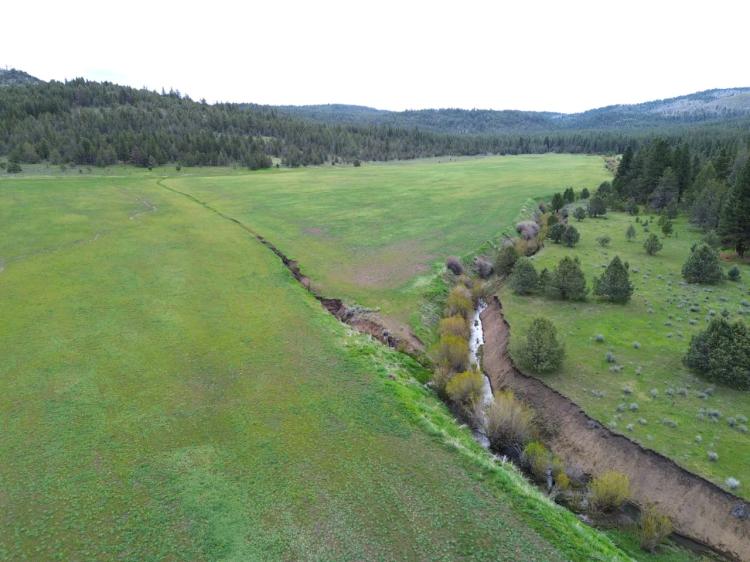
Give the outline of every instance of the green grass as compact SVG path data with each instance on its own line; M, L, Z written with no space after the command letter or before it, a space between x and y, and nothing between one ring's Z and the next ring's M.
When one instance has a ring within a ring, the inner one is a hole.
M505 312L513 328L513 343L520 341L532 317L543 314L554 322L566 346L567 356L560 373L542 377L546 382L574 400L595 418L644 445L670 457L683 466L723 486L727 477L738 478L742 485L734 492L750 499L750 435L728 426L727 418L740 414L750 417L750 392L742 392L719 386L711 397L701 399L698 394L711 384L690 373L681 363L692 335L706 327L711 310L718 314L726 308L733 319L743 318L741 301L750 299L750 268L740 264L743 278L738 284L728 281L714 287L682 284L681 268L692 246L702 235L681 219L675 222L675 233L664 241L664 249L655 256L647 256L642 245L646 237L642 227L636 224L638 236L634 242L626 242L625 231L634 218L611 212L606 219L587 219L574 225L581 231L581 242L574 250L550 243L534 259L537 269L552 268L563 255L579 256L591 288L594 276L616 255L629 262L635 291L631 302L626 305L605 304L591 297L584 303L569 303L515 296L508 288L501 291ZM699 408L719 410L723 417L716 423L698 418ZM623 370L618 374L610 372L605 356L610 350ZM603 250L595 239L606 234L612 237L611 247ZM687 396L668 397L666 390L688 389ZM715 451L720 456L718 462L709 462L707 451ZM594 337L601 333L606 341L597 344ZM632 413L627 406L637 402L638 410ZM692 304L699 305L699 312L689 312ZM626 404L625 412L616 411L619 404ZM649 394L653 388L659 393L655 399ZM633 389L632 395L624 394L623 388ZM650 232L659 232L655 222ZM634 341L641 344L640 349L634 349ZM666 424L670 420L676 423L676 428Z
M187 192L215 208L245 222L273 242L289 256L299 260L304 270L324 294L343 298L365 306L379 309L386 315L419 329L418 311L427 285L449 254L466 255L510 227L523 204L531 197L543 197L568 186L593 188L610 177L600 156L545 155L459 159L453 161L427 160L363 166L271 170L250 175L220 178L187 177L167 180L168 186Z
M158 187L155 174L129 172L119 177L6 178L0 181L0 260L0 550L2 559L201 559L420 560L619 559L625 556L604 536L583 526L571 514L547 502L510 467L496 464L454 421L444 406L417 381L428 376L415 362L353 333L328 315L268 250L245 231L185 197ZM224 183L246 219L261 216L277 201L279 218L313 217L306 225L322 222L335 197L318 184L319 199L308 191L316 173L335 178L338 171L310 170L195 181L219 192ZM355 236L357 226L377 219L376 205L385 204L371 178L372 191L358 190L331 225L354 239L352 249L367 239L367 230ZM396 173L386 168L386 193L419 181L419 172ZM475 239L466 230L452 242L457 252ZM265 198L238 201L258 183ZM370 218L342 225L360 210ZM298 210L294 210L293 188L301 190ZM273 229L250 223L273 240ZM432 232L419 223L406 231ZM291 221L280 233L291 239ZM342 242L329 255L346 253ZM386 235L369 232L387 246Z

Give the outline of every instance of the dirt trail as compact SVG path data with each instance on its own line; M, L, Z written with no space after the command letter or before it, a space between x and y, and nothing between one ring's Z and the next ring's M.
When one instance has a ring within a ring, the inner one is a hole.
M671 518L677 533L695 541L706 545L731 558L750 561L750 505L708 481L683 469L671 460L601 426L598 422L586 415L578 405L537 379L523 374L512 363L507 351L510 329L504 318L500 301L495 297L482 315L484 330L483 366L491 381L493 389L509 388L531 405L545 428L552 428L549 443L551 449L569 465L592 475L610 469L619 471L629 475L634 502L641 506L652 503Z
M388 346L398 349L413 356L421 356L424 351L424 345L419 338L407 329L401 329L397 332L388 329L386 321L374 312L365 310L360 307L346 305L342 300L323 296L314 289L309 278L302 273L298 263L285 255L279 248L248 226L237 219L222 212L190 194L168 186L159 179L156 183L162 188L176 194L183 196L200 205L224 219L234 223L252 236L275 254L292 274L322 305L326 310L338 319L360 332L370 335Z

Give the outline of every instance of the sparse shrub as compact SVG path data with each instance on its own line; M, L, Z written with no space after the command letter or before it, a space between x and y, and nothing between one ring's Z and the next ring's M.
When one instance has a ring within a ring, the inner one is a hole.
M596 342L601 343L605 341L605 338L603 334L596 334L595 339Z
M467 340L459 336L446 334L441 337L438 343L436 356L437 356L438 363L455 372L462 371L468 367L469 358L468 356L469 348Z
M597 237L596 240L599 245L600 246L604 248L608 247L611 242L611 237L607 235L602 235L604 236Z
M483 390L484 380L483 375L476 371L466 371L457 374L450 379L445 388L446 393L449 399L464 409L467 413L471 414L475 412L477 407L481 400Z
M594 510L604 512L611 512L618 509L629 499L630 493L630 489L629 478L625 474L615 471L607 471L597 477L595 477L591 483L591 505Z
M536 237L540 229L539 224L534 221L520 221L516 226L516 230L520 237L525 240L530 240Z
M562 239L563 234L565 231L565 225L561 223L556 223L550 227L547 236L555 243L560 243Z
M723 276L718 254L715 250L706 244L702 244L692 252L683 266L682 270L682 274L687 282L692 283L714 284L720 282Z
M571 225L567 225L564 230L561 238L561 242L568 247L572 247L576 245L580 239L580 234L576 228Z
M446 301L446 316L452 316L459 315L468 318L473 314L473 305L471 293L469 289L462 285L456 285L451 290Z
M588 290L585 277L581 269L579 259L566 256L561 259L551 276L547 288L548 295L554 298L558 298L564 300L575 300L580 301L585 300Z
M648 255L654 255L660 251L663 247L663 244L655 234L651 234L644 243L644 248Z
M441 336L446 335L458 336L464 339L468 340L470 335L470 328L469 324L465 318L459 315L452 316L441 319L439 327L439 332Z
M740 485L740 481L735 478L731 477L729 477L725 480L725 484L729 489L733 490L737 489Z
M736 264L729 269L727 276L730 281L736 282L740 281L741 277L741 273L740 270Z
M573 217L579 222L585 219L586 215L586 210L582 207L577 207L573 212Z
M643 511L640 518L639 531L640 544L641 548L649 552L653 552L659 544L671 534L673 527L671 521L667 516L660 513L653 505L649 505Z
M616 359L614 355L611 351L608 351L605 356L605 359L607 363L616 363Z
M639 342L635 341L633 343L633 348L635 349L639 349L641 348L641 344Z
M478 276L482 279L486 279L490 277L493 272L493 267L490 261L483 257L479 256L474 259L474 266L476 270Z
M533 432L533 410L517 399L511 391L495 392L493 402L486 411L486 434L493 449L498 450L509 447L520 447L530 440Z
M560 368L564 355L564 346L558 341L556 329L551 321L542 317L537 317L532 322L528 331L526 341L519 354L522 363L534 372L541 373L554 371Z
M516 294L525 295L535 292L538 288L539 284L539 278L532 261L525 257L521 257L517 262L509 278L509 284L511 288Z
M633 286L629 280L628 267L620 260L619 256L615 256L610 263L601 277L595 278L594 285L594 294L615 303L627 303L631 296L633 291Z
M708 460L712 462L714 462L718 461L719 456L717 455L719 454L714 451L708 451L707 456Z
M499 250L495 263L495 271L499 274L506 275L510 273L519 257L519 253L513 245L505 245Z
M639 406L638 403L634 402L629 404L628 409L631 411L637 411L639 410Z
M446 259L445 265L447 269L456 275L462 275L464 271L463 266L459 258L455 256L451 256Z
M731 324L724 318L713 318L706 329L692 337L687 353L683 360L687 367L701 374L710 380L718 382L737 389L750 389L750 335L744 322L740 321Z

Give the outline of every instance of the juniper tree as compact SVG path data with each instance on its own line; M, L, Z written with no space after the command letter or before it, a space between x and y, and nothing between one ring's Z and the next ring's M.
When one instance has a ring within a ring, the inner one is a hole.
M551 227L548 232L548 237L554 242L559 244L562 239L563 234L565 231L566 225L558 222Z
M512 244L509 244L502 247L496 257L494 270L499 274L506 275L510 273L519 257L518 252Z
M521 257L516 263L509 279L509 285L516 294L525 295L532 293L538 289L539 281L538 275L531 260L525 257Z
M585 277L581 269L579 259L567 256L561 259L551 276L547 285L547 291L549 296L565 300L569 300L580 301L585 300L588 290Z
M686 281L693 283L714 284L720 282L723 278L723 274L719 259L718 252L712 248L707 244L702 244L693 250L682 268L682 274Z
M558 211L566 204L561 193L555 193L552 198L551 202L551 206L554 211Z
M588 215L593 218L606 214L606 204L602 196L597 194L589 200L588 211Z
M571 225L567 225L564 230L562 234L561 241L565 246L572 247L576 245L580 239L580 235L578 231L575 227Z
M580 222L581 221L586 217L586 212L584 208L582 207L578 207L574 210L573 214L574 218Z
M554 371L560 368L564 355L564 346L558 341L555 327L551 321L541 316L533 320L527 334L526 342L519 352L520 359L523 365L535 372L542 373Z
M750 389L750 334L745 324L740 320L731 325L724 317L719 317L712 320L705 331L699 333L692 338L686 355L683 360L687 367L701 374L710 380L735 388L745 390Z
M663 245L656 234L651 234L644 243L644 248L648 255L654 255L662 249Z
M631 241L636 237L637 233L635 228L631 223L627 228L626 232L626 236L628 241Z
M612 302L624 304L628 302L633 292L633 286L630 282L627 264L623 264L619 256L615 256L610 263L601 277L594 279L594 295L604 298Z

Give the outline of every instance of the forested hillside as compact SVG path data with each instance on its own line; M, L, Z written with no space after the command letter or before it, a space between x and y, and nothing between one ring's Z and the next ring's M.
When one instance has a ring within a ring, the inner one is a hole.
M748 135L750 120L745 103L750 95L742 89L732 96L706 93L638 106L620 106L587 112L577 117L543 112L439 110L394 113L353 106L317 106L311 109L195 101L177 92L157 92L83 80L45 83L14 69L0 76L0 147L6 171L19 171L19 164L46 161L51 163L105 166L121 162L146 167L170 163L188 165L219 165L236 164L255 169L271 166L274 157L284 166L416 158L445 155L510 154L558 152L577 153L621 153L629 146L637 146L657 133L673 144L681 138L704 153Z

